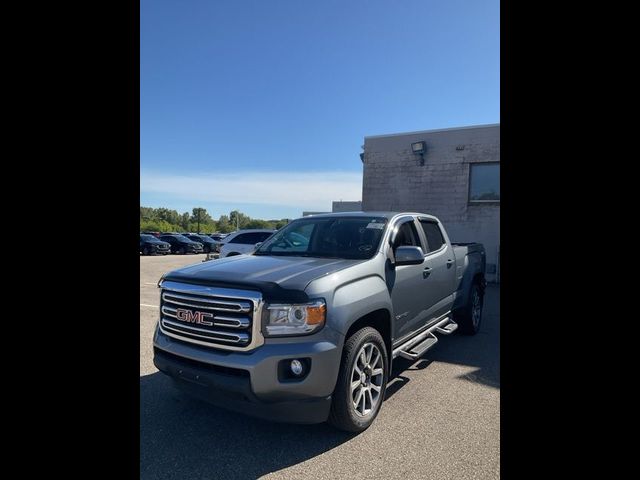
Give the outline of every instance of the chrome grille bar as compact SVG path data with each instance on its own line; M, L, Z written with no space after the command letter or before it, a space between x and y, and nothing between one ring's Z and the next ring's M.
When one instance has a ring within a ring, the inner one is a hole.
M250 319L246 317L215 316L212 320L215 326L219 326L232 328L245 329L249 327L251 323ZM177 319L176 309L163 305L161 310L162 314L167 316L172 317ZM220 323L222 322L228 322L226 323Z
M170 321L163 317L162 323L165 328L172 330L178 333L186 334L209 340L220 340L235 343L247 343L249 340L249 334L242 332L233 333L214 330L207 330L200 328L188 326L183 324ZM208 334L203 336L202 333Z
M263 344L264 340L261 330L261 320L264 303L261 293L257 291L232 288L211 287L167 280L161 280L159 285L161 289L160 300L160 316L159 329L163 334L181 341L223 350L240 351L249 351ZM195 321L190 322L177 319L177 310L182 308L190 311L190 316L184 317ZM199 313L206 313L206 321L214 324L201 323L202 317L198 318Z
M249 313L252 309L251 303L247 302L235 302L226 300L210 299L200 297L196 298L189 296L182 295L171 292L164 292L162 295L162 299L167 302L184 306L188 306L194 308L200 308L217 310L229 312ZM188 301L204 303L210 305L197 305Z

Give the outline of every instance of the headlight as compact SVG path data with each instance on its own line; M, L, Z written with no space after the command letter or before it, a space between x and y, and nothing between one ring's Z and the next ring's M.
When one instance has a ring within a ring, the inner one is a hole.
M285 305L277 304L269 305L266 310L263 332L265 336L271 337L275 336L304 335L309 334L321 329L324 325L326 317L326 304L321 299L307 304L291 304Z

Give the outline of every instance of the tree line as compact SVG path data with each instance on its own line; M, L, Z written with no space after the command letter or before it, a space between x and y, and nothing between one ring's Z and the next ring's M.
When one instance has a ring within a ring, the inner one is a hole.
M183 232L197 232L209 234L216 232L221 233L228 233L240 229L278 229L287 224L289 219L271 220L254 219L236 210L231 211L228 215L222 215L216 220L203 208L199 207L193 208L191 213L187 212L181 213L175 210L164 208L154 208L140 206L140 231Z

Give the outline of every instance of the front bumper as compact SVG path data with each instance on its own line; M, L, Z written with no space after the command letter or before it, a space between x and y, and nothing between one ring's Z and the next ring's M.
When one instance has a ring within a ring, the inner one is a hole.
M218 406L249 415L269 420L294 423L320 423L327 420L331 403L331 395L335 387L341 359L342 336L325 327L314 342L311 337L282 340L272 340L252 351L244 353L224 351L197 346L174 340L157 330L154 339L154 364L161 371L174 379L177 385L188 393ZM278 377L278 365L280 361L295 358L308 358L311 362L309 373L303 380L295 381L287 380L281 381Z
M158 245L154 244L147 244L142 248L147 248L150 254L163 254L171 252L169 251L171 250L167 247L163 248L159 248Z

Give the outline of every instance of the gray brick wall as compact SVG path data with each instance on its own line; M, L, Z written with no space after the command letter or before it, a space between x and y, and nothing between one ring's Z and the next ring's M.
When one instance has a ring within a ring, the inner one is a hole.
M442 221L453 242L481 241L487 250L487 264L497 265L500 240L500 204L473 205L468 203L468 196L470 164L477 162L500 162L500 128L499 124L494 125L366 137L364 147L363 210L414 211L435 215ZM420 165L420 158L411 151L411 143L425 140L427 148L424 167ZM496 275L488 274L488 280L496 281Z
M332 212L336 213L337 212L345 212L362 211L362 202L358 200L359 201L332 201Z

